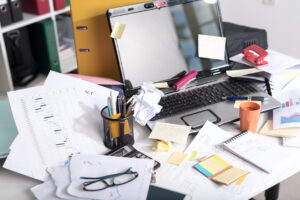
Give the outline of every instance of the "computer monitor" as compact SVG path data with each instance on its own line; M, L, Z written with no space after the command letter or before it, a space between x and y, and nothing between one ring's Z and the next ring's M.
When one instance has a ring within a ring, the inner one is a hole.
M127 24L121 39L115 39L114 42L116 52L123 81L129 80L134 88L139 87L142 83L147 81L158 82L169 79L183 70L188 71L195 70L199 72L208 71L218 71L223 68L228 66L227 58L225 54L225 60L218 60L198 57L198 34L202 34L216 36L223 36L222 22L218 2L212 4L202 0L176 0L167 2L161 1L157 1L144 3L108 10L108 17L111 28L116 23ZM165 6L158 7L157 3L165 2Z

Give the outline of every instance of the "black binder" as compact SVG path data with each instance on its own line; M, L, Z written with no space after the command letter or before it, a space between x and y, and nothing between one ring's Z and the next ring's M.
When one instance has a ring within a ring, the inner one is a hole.
M3 26L8 25L12 23L12 19L8 3L8 0L2 0L0 5L0 20L1 26Z
M4 38L10 67L11 71L11 75L13 80L14 85L21 86L25 86L38 75L38 70L37 65L32 54L32 50L29 35L28 27L24 27L19 29L8 32L4 34Z
M12 21L15 22L19 21L23 19L22 11L22 7L21 2L20 0L8 0L9 4L9 6L12 18Z

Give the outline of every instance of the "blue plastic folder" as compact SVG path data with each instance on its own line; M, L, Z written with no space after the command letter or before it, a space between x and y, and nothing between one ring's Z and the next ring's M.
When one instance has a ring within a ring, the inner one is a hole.
M0 100L0 158L3 158L7 156L9 152L9 148L11 144L15 138L18 133L14 120L8 100Z

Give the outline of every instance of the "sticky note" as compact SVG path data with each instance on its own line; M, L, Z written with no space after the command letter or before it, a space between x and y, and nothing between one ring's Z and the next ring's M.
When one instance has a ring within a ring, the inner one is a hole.
M160 152L165 152L169 151L172 147L172 143L171 142L163 141L157 141L152 149L155 151Z
M159 88L169 88L169 86L167 82L161 82L159 83L154 83L154 87Z
M233 182L246 174L250 173L241 169L232 167L225 171L219 174L212 178L212 180L213 180L220 183L228 185L232 183Z
M224 60L225 56L226 37L221 37L198 34L198 56L202 58L209 58L213 59Z
M198 155L198 151L193 151L192 155L190 156L188 160L191 161L193 161L196 157Z
M114 24L114 26L113 30L111 34L111 38L120 39L121 39L122 36L126 26L126 24L121 24L117 22Z
M240 108L240 104L246 102L253 102L259 104L261 107L261 101L253 101L241 100L237 100L236 102L235 100L234 108Z
M199 171L203 174L208 177L212 176L212 174L204 168L198 163L199 164L194 165L194 168Z
M244 181L246 179L247 175L247 174L241 177L237 180L236 185L240 186Z
M166 141L170 141L178 143L185 144L186 142L191 129L191 127L190 126L171 124L167 123L157 122L154 127L149 137L151 139L157 139Z
M170 157L167 162L171 164L178 165L178 166L182 164L182 163L188 155L189 154L184 154L180 152L174 152Z
M211 157L210 156L209 160L221 169L224 169L230 166L230 164L225 161L217 155L215 155Z
M218 172L215 170L210 166L206 163L205 162L205 161L201 162L199 164L208 171L212 174L214 174Z
M212 162L208 159L207 160L203 161L217 172L221 171L222 169L221 168L217 166Z
M116 121L108 121L108 123L111 135L112 135L112 138L116 138L120 136L120 122ZM131 131L130 132L130 127L128 121L129 120L126 120L124 126L124 133L125 135L130 133ZM112 116L109 117L112 119L120 119L121 116L120 113Z

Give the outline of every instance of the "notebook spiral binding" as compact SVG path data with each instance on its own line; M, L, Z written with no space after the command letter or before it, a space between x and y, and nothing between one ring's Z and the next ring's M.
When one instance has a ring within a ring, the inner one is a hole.
M225 141L224 144L228 144L237 139L244 135L248 134L250 132L246 131L244 132L243 132Z

